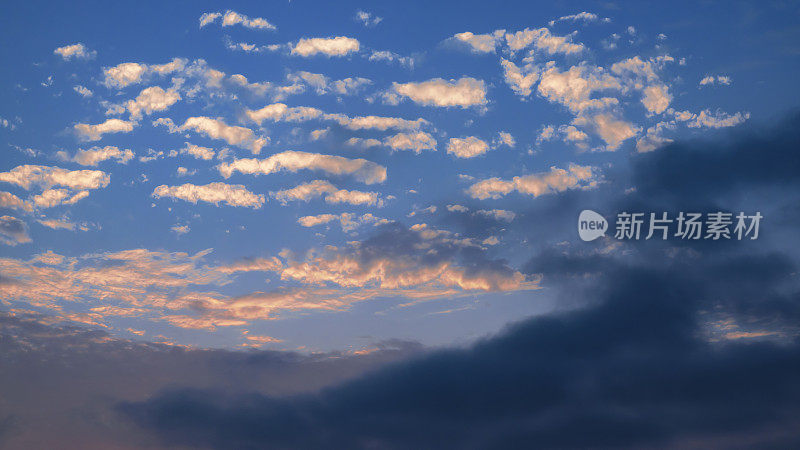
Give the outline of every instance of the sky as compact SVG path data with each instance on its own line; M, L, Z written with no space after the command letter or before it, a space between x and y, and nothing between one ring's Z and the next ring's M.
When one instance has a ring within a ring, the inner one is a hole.
M69 436L84 447L316 448L333 444L338 448L505 447L537 442L540 448L669 446L679 448L786 446L795 442L798 359L797 205L800 91L793 76L800 68L797 2L636 2L266 2L105 4L98 2L56 5L33 1L7 5L0 27L5 44L0 53L0 303L5 401L0 401L0 439L15 448L51 446ZM758 239L628 239L613 235L620 212L762 215ZM608 232L589 243L580 238L577 217L587 208L607 219Z

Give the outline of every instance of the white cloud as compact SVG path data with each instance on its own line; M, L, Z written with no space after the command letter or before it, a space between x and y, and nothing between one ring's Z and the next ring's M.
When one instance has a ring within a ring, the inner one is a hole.
M351 232L363 225L372 225L376 226L391 223L388 219L377 217L369 213L359 216L352 213L342 213L338 215L330 214L324 214L309 216L303 216L298 219L298 223L304 227L312 227L327 224L333 222L338 222L343 232Z
M501 42L504 36L505 30L497 30L490 34L475 34L471 32L464 32L455 34L451 39L453 42L460 43L467 45L472 52L477 53L494 53L498 44Z
M201 28L207 25L212 23L218 19L223 15L218 12L213 12L209 13L203 13L199 19L199 27Z
M691 128L699 128L703 127L712 128L720 128L736 126L744 122L750 118L750 113L744 113L738 112L732 115L719 111L715 113L707 109L700 112L698 115L694 116L687 126Z
M152 74L162 76L182 71L186 68L187 60L182 58L175 58L168 63L157 65L150 65L131 62L123 63L113 67L107 67L103 69L104 80L103 83L106 87L111 88L121 89L133 84L141 83L146 76Z
M527 29L514 33L506 33L505 37L508 47L511 52L516 52L532 45L536 49L545 51L551 55L560 53L568 55L582 52L586 48L581 44L572 43L572 35L562 36L553 35L547 28L533 29Z
M177 131L193 130L201 133L213 139L220 139L232 145L251 150L253 154L258 154L261 150L270 140L266 137L257 137L252 130L242 127L228 125L221 120L202 116L197 117L189 117Z
M465 138L450 138L447 148L447 153L455 156L459 158L471 158L479 156L485 153L489 150L489 145L484 141L474 136L470 136Z
M278 172L283 170L291 172L296 172L303 169L307 170L322 171L334 175L352 175L358 180L367 184L382 183L386 178L386 168L373 162L363 159L350 159L340 156L294 151L285 151L261 160L255 159L237 159L230 163L223 163L218 166L220 173L226 178L230 177L234 172L240 172L246 174L269 174Z
M196 145L185 141L185 145L180 151L181 154L185 154L193 156L195 158L208 161L214 158L215 154L214 150L210 148Z
M380 23L383 19L382 17L378 17L368 12L362 10L358 10L356 13L355 19L360 22L365 26L369 27L373 27Z
M422 131L410 133L399 133L389 137L384 140L384 145L385 145L393 150L411 150L418 154L425 150L436 150L437 141L429 134Z
M132 120L136 120L141 117L142 113L149 114L160 111L164 111L181 99L180 95L176 90L172 89L165 90L157 86L153 86L142 90L135 100L129 100L126 105Z
M264 120L294 122L302 122L318 118L322 116L323 112L317 108L309 107L289 107L282 103L274 103L257 110L246 110L245 114L249 119L258 124L262 124Z
M21 165L7 172L0 173L0 181L15 184L27 190L35 186L48 189L54 186L60 186L75 190L97 189L105 187L110 183L110 175L98 170L77 170L73 171L57 167L33 165Z
M403 96L419 104L429 106L449 107L456 106L465 108L487 104L485 82L484 81L466 77L457 80L453 79L448 81L440 78L433 79L423 82L413 83L393 83L392 88L383 95L388 103L397 103Z
M616 117L611 113L602 113L581 115L575 118L572 123L586 128L591 130L601 138L606 144L605 150L613 151L617 149L624 141L637 135L641 129L631 123Z
M114 133L126 133L132 131L134 127L134 122L125 121L120 119L112 118L102 123L94 125L79 123L74 125L74 129L81 138L87 141L95 141L100 140L103 134Z
M569 21L576 22L580 21L587 22L593 22L598 20L599 16L596 14L584 11L579 13L570 15L562 16L557 19L549 21L549 25L552 26L556 24L554 23L565 21ZM608 21L610 19L604 19L604 21Z
M265 199L263 194L255 194L247 189L242 185L231 185L219 182L216 182L205 185L196 185L187 183L179 186L173 186L161 185L155 188L152 194L153 198L159 198L168 197L176 199L181 199L195 204L199 201L213 203L218 206L222 203L232 206L259 208L263 205Z
M95 58L97 53L96 51L92 51L87 48L81 43L78 43L61 47L54 50L54 54L61 56L65 61L73 59L91 59Z
M732 81L730 77L723 75L719 75L715 76L711 75L708 75L699 82L700 86L719 84L720 85L730 85Z
M539 80L539 72L537 68L530 63L521 68L505 58L501 58L501 64L504 70L504 78L506 82L512 89L516 93L521 96L528 96L531 94L533 85Z
M373 51L368 57L368 61L385 61L389 63L397 62L401 65L409 68L413 68L416 60L412 57L405 57L393 52L385 50L381 50L379 51Z
M79 149L74 156L70 157L66 152L62 151L57 153L57 157L65 161L71 161L86 166L95 166L99 163L111 159L115 159L119 162L124 164L134 158L134 153L129 149L122 150L115 146L107 146L103 147L95 147L85 150Z
M587 189L595 187L598 182L596 173L598 169L590 166L582 166L570 163L568 170L551 167L551 171L523 176L517 176L510 180L505 180L498 178L492 178L480 181L467 188L467 193L472 197L478 199L497 199L514 191L535 197L574 189Z
M497 139L493 143L493 147L498 147L501 145L505 145L512 148L516 146L516 141L514 137L509 132L499 131Z
M331 38L303 38L293 45L291 50L291 54L306 57L322 54L329 56L342 56L359 51L360 45L359 41L353 38L340 36Z
M19 209L17 210L31 211L32 209L29 203L21 199L15 195L11 193L3 191L0 191L0 208Z
M38 208L49 208L62 205L72 205L89 196L89 192L84 190L76 193L67 189L47 189L40 194L31 198L31 202Z
M247 28L265 30L274 30L277 28L265 19L260 17L252 18L228 9L222 19L222 26L225 27L240 24Z
M353 205L376 205L380 207L384 204L378 193L339 189L328 181L320 180L315 180L308 183L301 184L293 188L270 193L272 197L284 204L290 201L308 201L312 199L323 197L326 202L332 204L345 203Z
M93 92L89 89L81 85L77 85L73 87L74 91L76 92L80 95L85 98L88 98L93 96Z

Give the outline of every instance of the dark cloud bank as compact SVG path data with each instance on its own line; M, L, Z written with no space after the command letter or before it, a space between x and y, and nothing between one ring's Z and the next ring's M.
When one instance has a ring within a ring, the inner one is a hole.
M343 362L342 376L317 379L318 390L262 389L271 382L268 376L250 378L239 386L219 387L232 357L238 379L247 379L246 364L227 353L203 360L203 368L221 377L204 383L183 383L143 399L141 394L109 405L114 421L149 445L224 448L721 448L800 448L800 289L797 254L800 244L797 229L800 171L800 116L794 114L777 127L734 132L710 141L673 143L655 152L632 157L630 172L593 192L573 192L542 199L518 221L522 227L544 214L552 214L549 225L539 225L531 238L548 242L522 267L527 274L542 274L545 286L564 298L564 311L522 321L467 348L428 351L381 366L367 365L351 370ZM688 243L679 241L628 243L613 248L609 240L577 244L572 227L580 208L594 206L605 211L740 208L751 213L758 207L765 215L760 240ZM0 434L14 429L13 414L0 423ZM305 362L285 380L318 368ZM622 193L633 184L636 192Z

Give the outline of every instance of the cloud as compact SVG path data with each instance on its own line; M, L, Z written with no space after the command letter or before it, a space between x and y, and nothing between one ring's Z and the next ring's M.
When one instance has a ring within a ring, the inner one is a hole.
M150 65L131 62L122 63L116 66L103 68L104 85L109 88L122 89L130 85L139 83L143 81L151 75L163 76L182 71L186 68L188 61L182 58L175 58L169 62L158 65Z
M525 67L521 68L505 58L501 58L501 64L504 70L504 78L506 82L512 89L516 93L521 96L529 96L532 92L532 88L539 79L539 73L537 68L531 64L527 64Z
M338 80L333 80L323 74L313 73L305 71L299 71L297 72L289 73L286 77L289 82L296 84L304 84L312 87L317 94L321 95L330 93L334 93L340 95L354 95L361 91L365 86L369 85L373 82L368 79L360 77L350 77Z
M471 32L464 32L455 34L448 42L459 43L467 46L473 53L495 53L497 46L501 43L504 36L505 30L498 30L490 34L475 34Z
M573 189L587 189L596 187L598 180L598 169L590 166L582 166L575 164L570 164L568 170L551 167L550 172L545 172L523 176L517 176L510 180L505 180L498 178L492 178L480 181L469 187L466 192L473 198L484 200L489 198L497 199L514 191L535 197L543 195L561 192Z
M257 110L246 110L245 113L248 118L259 125L263 123L264 120L292 122L302 122L307 121L321 117L324 113L320 109L309 107L289 107L282 103L274 103Z
M552 27L558 22L570 21L571 22L577 22L581 21L586 23L595 21L599 20L599 16L596 14L584 11L576 14L562 16L557 19L549 21L549 25ZM607 18L602 21L607 22L611 20Z
M73 171L57 167L34 165L21 165L7 172L0 173L0 181L15 184L29 191L33 187L40 187L46 190L56 185L74 190L88 190L106 187L110 182L110 175L104 172L96 170L79 170Z
M383 206L383 201L377 192L367 192L352 190L339 189L329 182L322 180L315 180L308 183L301 184L293 188L270 193L271 196L284 204L290 201L303 201L307 202L312 199L323 197L327 203L336 204L343 203L355 205Z
M214 119L209 117L199 116L188 118L181 127L176 129L176 131L192 130L204 134L210 138L223 140L229 144L250 150L255 154L259 154L261 150L270 140L266 137L257 137L252 130L242 127L228 125L220 119Z
M216 153L212 149L185 142L185 145L180 151L181 154L187 154L192 156L197 159L208 161L213 159Z
M283 170L293 172L304 170L322 171L334 175L349 175L366 184L383 183L386 179L386 168L373 162L362 159L350 159L338 156L295 151L285 151L261 160L255 159L238 159L228 163L223 163L218 166L219 171L225 178L229 178L234 172L240 172L246 174L269 174L278 172Z
M447 149L447 153L455 156L459 158L471 158L479 156L485 153L489 150L489 145L484 141L474 136L470 136L465 138L451 138L448 143Z
M0 191L0 208L16 209L26 211L31 211L32 209L31 205L27 202L21 199L15 195L11 193L3 191Z
M700 86L712 85L716 84L729 86L732 82L730 77L723 75L716 75L718 76L710 75L706 75L699 83Z
M423 131L419 131L414 133L399 133L389 137L384 140L384 145L385 145L393 150L411 150L418 154L419 154L424 150L436 150L437 141L429 134Z
M135 100L130 100L125 104L130 114L132 120L137 120L142 117L142 113L149 114L156 112L163 111L178 102L181 98L180 94L174 89L165 90L158 86L154 86L142 90Z
M452 79L448 81L440 78L433 79L423 82L413 83L393 83L391 89L384 94L384 98L390 103L397 103L402 98L407 98L416 103L427 106L450 107L457 106L463 108L474 106L481 106L487 104L485 82L467 76L458 80Z
M151 195L155 198L162 198L166 197L184 200L195 204L199 201L202 201L215 204L217 207L221 203L231 206L242 207L251 207L258 210L263 204L265 199L263 194L255 194L251 192L243 185L231 185L219 182L216 182L205 185L196 185L188 183L178 186L173 186L161 185L156 187Z
M133 130L135 124L136 123L113 118L99 124L93 125L81 123L74 125L74 130L83 140L90 141L96 141L101 139L102 135L112 133L127 133Z
M241 25L247 28L257 30L276 30L277 28L267 20L259 17L251 18L243 14L228 9L224 14L217 12L203 13L199 19L199 27L202 28L217 21L218 19L222 18L221 23L222 28L236 25Z
M134 153L129 149L122 150L115 146L107 146L103 147L95 147L85 150L79 150L71 158L66 152L62 151L57 152L57 157L64 161L69 161L77 163L84 166L97 166L99 162L115 159L120 163L125 164L135 157Z
M369 27L373 27L379 24L384 18L376 16L371 13L361 10L356 11L355 19L359 22L361 22L364 26Z
M330 38L302 38L296 44L292 45L291 54L306 57L314 56L318 54L322 54L329 57L336 56L344 56L359 51L360 47L360 42L356 39L342 36Z
M15 246L19 244L30 243L32 241L28 234L28 229L26 223L15 217L7 215L0 216L0 243L11 246Z
M352 213L342 213L337 215L331 214L324 214L300 217L297 222L304 227L313 227L328 224L332 222L338 222L343 232L349 233L364 225L381 226L392 222L388 219L377 217L369 213L364 214L360 216Z
M81 43L78 43L61 47L54 50L54 53L62 57L66 61L73 59L85 59L83 60L94 59L96 56L97 52L88 49Z
M368 57L368 61L385 61L390 63L397 62L400 64L409 68L413 68L416 60L412 57L405 57L393 52L385 50L374 50Z
M532 44L535 49L546 51L549 55L558 54L572 55L583 52L586 48L580 43L576 44L571 42L573 35L561 36L553 35L547 28L533 29L525 28L524 30L513 33L505 33L505 39L509 49L512 53L524 49Z
M77 85L73 87L74 91L76 92L84 98L89 98L93 96L93 92L89 89L81 85Z
M732 115L719 111L715 113L707 109L702 111L697 115L692 117L687 126L691 128L699 128L703 127L712 128L722 128L736 126L744 122L750 118L750 113L742 113L738 112Z
M76 192L66 189L47 189L40 194L32 197L31 202L36 208L49 208L62 205L72 205L89 196L89 192L85 190Z

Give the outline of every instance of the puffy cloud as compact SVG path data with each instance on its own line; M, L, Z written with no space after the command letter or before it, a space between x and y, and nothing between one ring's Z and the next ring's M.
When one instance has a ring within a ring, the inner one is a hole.
M188 143L190 142L185 142L185 145L180 151L181 154L187 154L192 156L195 158L208 161L214 158L215 154L214 150L207 147L204 147Z
M250 18L247 16L228 9L222 18L222 26L225 27L240 24L246 28L255 29L275 30L276 27L263 18L258 17L254 18ZM201 21L201 27L202 25L202 19Z
M485 153L489 150L489 145L484 141L474 136L470 136L465 138L450 138L447 148L447 153L452 154L459 158L471 158L479 156Z
M573 124L585 127L591 130L599 136L606 144L606 150L613 151L617 149L624 141L637 135L640 129L631 123L616 117L611 113L583 114L573 120Z
M730 77L723 75L719 75L715 76L711 75L707 75L699 82L700 86L712 85L716 84L723 85L730 85L732 81Z
M574 189L586 189L595 187L598 182L597 175L598 169L590 166L582 166L570 163L568 170L551 167L550 171L523 176L517 176L510 180L503 180L499 178L492 178L480 181L467 188L467 193L472 197L478 199L497 199L514 191L535 197Z
M662 82L656 72L657 67L665 62L674 60L670 57L664 57L660 59L643 60L638 56L637 56L615 63L611 67L611 71L616 74L625 77L624 81L628 89L642 90L643 94L642 103L648 112L659 114L665 111L668 107L673 97L668 93L668 87Z
M176 224L169 229L174 232L178 235L186 234L190 231L190 227L187 225L180 225Z
M330 38L303 38L293 45L291 50L291 54L306 57L322 54L329 56L344 56L354 52L358 52L360 48L360 42L356 39L342 36Z
M429 134L423 131L419 131L414 133L399 133L389 137L384 140L384 144L393 150L411 150L418 154L425 150L436 150L437 141Z
M291 172L302 170L322 171L334 175L350 175L367 184L382 183L386 178L386 168L373 162L363 159L350 159L340 156L294 151L285 151L261 160L255 159L238 159L230 163L221 163L218 168L221 174L226 178L230 177L234 172L240 172L246 174L269 174L278 172L283 170Z
M476 214L491 218L498 221L504 221L509 222L513 221L516 216L514 212L506 210L498 209L493 209L491 210L478 210L474 213Z
M268 138L264 137L257 137L252 130L242 127L228 125L221 120L202 116L188 118L181 127L175 131L193 130L201 133L213 139L220 139L232 145L251 150L255 154L260 153L262 147L268 143Z
M504 58L501 58L501 64L504 70L504 78L506 82L518 95L527 96L531 94L533 85L539 80L539 73L537 68L531 64L528 64L522 68L519 67L512 62Z
M298 223L305 227L312 227L327 224L333 222L338 222L343 232L351 232L363 225L372 225L376 226L391 223L388 219L377 217L369 213L359 216L352 213L342 213L338 215L330 214L323 214L311 216L303 216L298 219Z
M360 22L367 27L373 27L380 23L384 18L376 16L371 13L362 10L358 10L356 13L355 19Z
M89 196L89 192L85 190L74 193L73 191L66 189L47 189L40 194L31 198L31 202L38 208L49 208L62 205L71 205Z
M175 58L168 63L157 65L150 65L131 62L123 63L113 67L107 67L103 69L104 80L103 83L106 87L111 88L121 89L133 84L141 83L147 75L153 74L161 76L166 75L184 70L188 61L182 58Z
M103 134L114 133L125 133L130 132L133 130L135 123L114 118L108 119L104 122L99 124L93 125L81 123L74 125L74 129L81 138L87 141L95 141L100 140Z
M11 246L15 246L19 244L30 243L32 241L28 234L28 229L26 223L15 217L7 215L0 216L0 243Z
M75 92L76 92L80 95L85 98L88 98L93 96L93 92L89 89L81 85L75 85L73 88Z
M590 68L586 66L574 66L562 73L557 67L552 67L544 71L541 75L541 80L538 87L538 93L551 102L560 103L574 112L579 112L589 108L601 108L618 103L618 99L609 97L591 98L594 92L606 90L619 90L623 87L618 79L599 68Z
M110 182L110 175L98 170L79 170L73 171L57 167L34 165L21 165L7 172L0 173L0 181L15 184L27 190L35 186L48 189L54 186L65 187L74 190L88 190L106 187Z
M376 205L380 207L384 204L378 193L339 189L329 182L322 180L314 180L312 182L301 184L293 188L270 193L272 197L285 204L289 201L308 201L312 199L323 197L326 202L332 204L345 203L355 205Z
M512 148L516 146L516 141L514 137L508 132L500 131L496 140L493 144L496 147L500 145L505 145Z
M711 128L720 128L736 126L744 122L750 118L750 113L744 113L738 112L732 115L719 111L715 113L707 109L702 111L697 116L693 115L687 126L691 128L700 128L704 127Z
M88 49L81 43L78 43L61 47L54 50L54 54L61 56L65 61L73 59L92 59L96 57L97 52Z
M205 185L196 185L187 183L179 186L173 186L161 185L155 188L152 194L153 198L160 198L167 197L184 200L195 204L199 201L213 203L218 206L220 202L231 206L259 208L263 205L265 199L263 194L255 194L250 191L243 185L231 185L219 182L215 182Z
M201 28L207 25L212 23L218 19L223 15L218 12L212 12L210 13L205 13L200 16L199 21L199 27Z
M32 208L29 203L21 199L15 195L11 193L3 191L0 191L0 208L18 209L31 212Z
M391 103L396 103L403 97L407 98L418 104L429 106L448 107L456 106L465 108L487 104L485 82L467 76L458 80L452 79L448 81L440 78L436 78L423 82L413 83L393 83L392 88L383 96Z
M164 111L181 99L180 93L173 89L165 90L158 86L154 86L142 90L135 100L129 100L126 105L128 110L131 114L131 118L135 120L141 117L142 113L149 114L160 111Z
M453 41L457 43L462 43L468 46L473 53L494 53L498 44L502 41L505 31L506 30L498 30L490 34L475 34L471 32L464 32L455 34L451 39Z
M581 43L576 44L571 42L573 36L557 36L552 34L547 28L533 29L527 29L514 33L506 33L505 38L509 49L513 52L521 50L531 45L536 49L545 51L550 55L559 53L568 55L582 52L585 49Z
M383 131L388 129L409 130L415 130L428 123L425 119L419 118L415 120L409 120L400 118L376 116L364 116L350 117L340 114L327 114L325 118L336 122L340 125L349 129L354 130L375 129Z
M111 159L115 159L119 162L124 164L134 158L134 153L129 149L122 150L115 146L107 146L103 147L95 147L85 150L78 150L74 156L70 157L66 152L62 151L58 152L56 156L65 161L71 161L86 166L95 166L99 163Z

